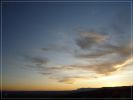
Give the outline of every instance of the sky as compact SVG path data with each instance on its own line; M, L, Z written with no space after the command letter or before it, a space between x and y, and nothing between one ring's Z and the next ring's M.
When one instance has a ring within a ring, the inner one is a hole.
M75 2L48 2L38 3L32 2L28 3L22 2L9 2L7 3L3 3L2 16L2 40L3 46L2 51L2 86L3 90L72 90L80 88L97 87L129 86L133 84L133 78L132 76L133 72L131 54L132 43L131 38L131 6L130 2Z

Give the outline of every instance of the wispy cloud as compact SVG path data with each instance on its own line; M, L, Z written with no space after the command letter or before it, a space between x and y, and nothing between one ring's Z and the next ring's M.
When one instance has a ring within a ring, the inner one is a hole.
M93 64L92 65L88 64L81 64L65 65L56 65L55 63L55 66L50 66L52 67L47 66L47 64L49 60L40 58L32 57L34 58L29 57L28 58L31 63L32 66L33 64L33 67L38 73L47 77L50 79L55 80L58 82L64 83L67 84L72 84L76 82L77 80L81 79L85 79L90 80L98 78L100 75L102 78L102 75L110 75L114 72L116 72L126 66L125 63L125 62L131 58L127 57L126 59L121 58L123 59L116 59L116 61L109 61ZM84 74L87 73L91 74L92 75ZM90 73L95 73L95 75L94 75ZM120 67L117 67L118 66ZM75 72L77 73L74 73Z
M58 82L69 84L73 84L76 80L76 78L72 77L65 77L59 80L57 79Z
M99 34L95 32L81 32L80 31L79 36L76 41L76 44L82 49L87 49L91 48L91 47L101 43L102 42L104 42L107 38L107 36L100 34Z
M45 68L47 64L49 61L49 59L45 57L46 58L42 57L44 58L39 57L35 57L26 55L24 57L26 61L28 64L26 64L26 67L28 67L40 70Z
M110 34L107 33L105 34L100 33L96 32L80 32L79 37L81 37L76 40L76 45L82 49L77 52L75 52L75 57L82 60L88 59L89 62L90 58L92 60L96 60L98 58L104 59L109 58L108 60L104 61L100 61L100 63L89 65L72 65L75 67L83 69L95 71L98 74L109 75L113 72L115 72L120 69L115 67L118 65L123 65L126 61L130 59L131 55L131 42L129 38L129 40L125 40L125 38L122 42L115 40L117 38L112 38ZM116 34L116 35L122 37L120 36L124 34ZM117 31L113 29L114 28L111 28L115 31ZM123 67L127 67L125 66L120 66ZM115 34L113 34L114 36L115 36Z
M96 58L107 55L116 54L119 56L123 57L124 58L125 58L131 55L131 46L129 45L130 43L129 44L120 46L110 44L106 44L102 45L97 49L99 50L91 50L93 51L90 50L89 54L88 52L86 53L87 52L83 53L79 53L79 52L75 54L76 57L81 58Z
M123 60L125 61L121 60L121 62L119 59L118 61L112 62L106 62L98 64L92 65L73 65L73 67L76 67L84 70L93 71L97 73L98 74L109 75L113 72L115 72L121 68L119 67L116 67L117 65L121 65L125 63L127 61ZM122 66L120 67L125 67L126 66Z
M82 80L92 80L98 78L97 76L91 76L91 77L79 75L73 75L75 76L70 76L56 77L52 78L54 77L50 78L53 79L57 81L58 82L68 84L73 84L77 81Z

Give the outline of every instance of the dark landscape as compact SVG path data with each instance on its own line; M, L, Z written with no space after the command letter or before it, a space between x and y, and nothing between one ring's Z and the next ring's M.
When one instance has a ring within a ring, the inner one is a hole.
M5 91L1 92L3 93L3 98L126 98L123 100L127 100L131 98L131 92L132 94L131 87L132 86L126 86L122 87L111 87L95 88L81 88L76 90L68 91Z

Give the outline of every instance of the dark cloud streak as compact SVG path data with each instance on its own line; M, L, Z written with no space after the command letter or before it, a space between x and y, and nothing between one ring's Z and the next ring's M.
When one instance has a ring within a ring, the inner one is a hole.
M76 44L82 49L86 49L91 48L91 47L99 44L100 43L105 41L107 37L107 36L100 34L99 34L95 32L80 32L79 35L78 39L76 40Z

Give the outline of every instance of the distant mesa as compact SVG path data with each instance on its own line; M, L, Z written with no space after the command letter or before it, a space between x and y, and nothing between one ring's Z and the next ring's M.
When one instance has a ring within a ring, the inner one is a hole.
M100 88L80 88L75 91L78 91L83 92L87 91L91 91L99 89Z

